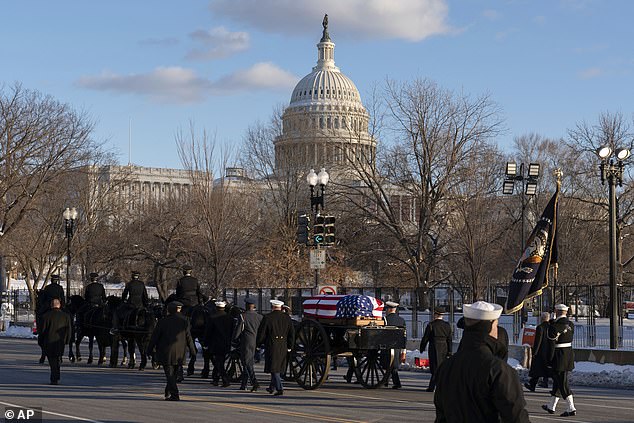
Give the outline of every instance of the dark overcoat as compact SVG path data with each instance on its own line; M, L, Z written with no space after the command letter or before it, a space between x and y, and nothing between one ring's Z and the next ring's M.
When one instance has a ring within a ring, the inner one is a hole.
M38 327L38 343L47 356L62 356L66 345L70 342L71 336L71 322L70 315L60 309L51 309L44 314Z
M265 345L265 366L264 371L270 373L282 373L286 370L286 365L288 350L292 349L294 341L294 326L291 317L280 310L274 310L263 318L258 330L256 341L256 345Z
M125 288L123 292L122 297L123 301L131 304L138 308L147 307L149 303L149 299L145 285L142 281L138 280L132 280L126 284Z
M175 365L184 363L186 348L194 357L196 353L196 348L190 333L188 320L176 313L159 320L153 332L146 351L151 354L155 348L157 361L163 365Z
M554 372L559 372L570 371L574 369L574 355L572 346L562 347L558 347L558 345L567 344L571 344L574 336L574 324L568 320L567 316L562 316L551 322L548 332L548 337L551 349L551 358L552 368Z
M209 317L205 338L205 342L212 354L226 354L230 352L234 324L232 316L226 313L224 309L219 309L217 312Z
M532 358L529 376L537 378L542 377L547 377L551 376L550 366L551 348L551 344L548 340L547 335L548 334L549 322L543 322L536 327L535 336L532 349Z
M419 351L424 351L429 343L430 372L435 373L440 365L452 350L452 332L451 325L442 319L435 319L428 324L421 340Z
M42 309L42 313L50 309L50 304L51 300L56 299L60 300L61 306L62 308L65 307L65 298L64 289L57 283L49 283L41 292L42 297L40 302Z
M94 305L104 305L106 301L106 295L104 287L101 283L96 282L92 282L85 287L84 298L89 304Z
M406 322L402 317L395 313L390 313L386 315L386 321L387 325L406 329ZM400 362L401 349L394 349L394 353L395 367L397 367Z
M242 359L248 362L254 360L258 330L263 318L263 316L254 310L250 310L243 313L240 318L233 336L234 340L238 341L240 354Z
M437 423L453 422L486 423L498 422L511 423L520 423L529 422L529 417L525 408L526 404L516 371L494 354L498 348L497 341L485 332L477 331L465 328L460 349L440 366L437 376L437 385L434 397Z
M183 303L184 306L193 306L198 304L202 304L204 301L197 278L190 276L184 276L177 281L176 292L176 298Z

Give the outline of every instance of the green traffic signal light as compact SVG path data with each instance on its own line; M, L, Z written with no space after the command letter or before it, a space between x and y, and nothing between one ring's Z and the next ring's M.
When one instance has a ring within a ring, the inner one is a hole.
M325 221L325 216L317 215L315 221L313 229L313 239L315 244L319 244L323 243L325 238L324 233L325 235L325 229L324 225Z

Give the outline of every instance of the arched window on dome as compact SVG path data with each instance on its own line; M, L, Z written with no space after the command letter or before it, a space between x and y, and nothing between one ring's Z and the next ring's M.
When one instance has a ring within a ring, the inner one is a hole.
M345 116L343 117L342 118L342 126L344 129L348 129L347 120Z
M334 127L335 129L339 129L339 119L340 118L336 117L334 119Z
M320 129L324 129L324 119L325 118L321 117L319 119L319 127Z
M327 128L330 129L332 128L332 124L331 117L327 117Z

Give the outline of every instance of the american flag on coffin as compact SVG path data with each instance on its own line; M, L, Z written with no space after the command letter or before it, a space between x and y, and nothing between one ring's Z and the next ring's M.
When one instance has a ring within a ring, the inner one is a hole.
M341 318L370 317L381 318L383 313L384 303L380 300L370 296L362 295L319 295L309 298L303 302L304 314L306 317L319 318Z

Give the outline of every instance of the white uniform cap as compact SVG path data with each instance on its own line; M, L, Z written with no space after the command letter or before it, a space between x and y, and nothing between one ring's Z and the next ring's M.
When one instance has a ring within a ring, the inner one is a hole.
M567 311L570 308L563 304L558 304L556 305L555 306L555 310Z
M387 307L394 308L398 307L399 305L400 304L392 301L388 301L385 303Z
M475 320L495 320L499 318L501 314L503 307L497 304L493 304L483 301L478 301L472 304L463 304L463 309L464 317Z
M226 302L222 301L217 301L214 303L216 307L221 308L227 307L226 306Z
M270 300L271 305L276 307L280 307L284 305L284 302L280 300L272 299L274 300Z

